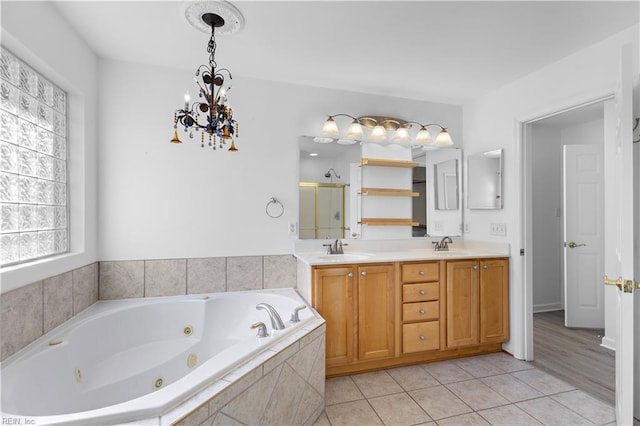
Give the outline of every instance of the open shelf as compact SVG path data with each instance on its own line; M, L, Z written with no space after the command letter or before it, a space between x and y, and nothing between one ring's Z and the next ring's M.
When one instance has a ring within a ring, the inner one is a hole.
M419 222L414 221L410 218L362 218L360 223L364 225L377 226L418 226Z
M389 196L402 196L417 197L420 195L419 193L409 189L400 189L378 188L362 188L360 194L363 195Z
M365 157L361 159L361 166L377 166L390 167L409 168L413 168L417 167L418 163L412 161L404 160L395 160L387 159L371 158Z

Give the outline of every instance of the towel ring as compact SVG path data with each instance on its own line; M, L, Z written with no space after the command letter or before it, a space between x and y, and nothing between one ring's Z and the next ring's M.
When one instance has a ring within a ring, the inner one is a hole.
M266 205L265 210L267 215L272 218L278 218L282 216L284 212L284 207L282 203L273 196Z

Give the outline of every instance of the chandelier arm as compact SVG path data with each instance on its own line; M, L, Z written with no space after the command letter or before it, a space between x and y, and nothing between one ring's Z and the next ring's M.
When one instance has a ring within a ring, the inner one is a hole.
M418 122L412 121L408 121L404 123L407 124L415 124L419 126L426 127L424 128L431 126L437 126L442 130L446 130L446 128L441 125L436 123L424 124Z
M348 114L343 113L339 113L337 114L329 115L330 118L341 116L345 116L357 121L358 123L360 122L358 118L355 117Z

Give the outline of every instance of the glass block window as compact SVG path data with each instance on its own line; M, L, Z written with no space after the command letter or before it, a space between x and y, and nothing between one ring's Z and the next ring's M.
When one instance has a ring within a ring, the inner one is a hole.
M3 47L0 47L0 201L1 208L0 249L0 267L63 253L68 251L67 146L67 94Z

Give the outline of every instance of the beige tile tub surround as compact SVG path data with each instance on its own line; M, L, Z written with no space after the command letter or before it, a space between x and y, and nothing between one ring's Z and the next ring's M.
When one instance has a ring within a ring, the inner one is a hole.
M323 320L316 320L313 325L306 327L275 347L257 357L175 409L159 418L159 425L194 425L255 425L259 424L272 425L312 425L324 410L325 404L325 337L326 329Z
M201 258L100 262L100 300L158 296L166 296L233 291L254 290L288 287L295 288L297 281L297 267L296 258L292 255L274 255L270 256L250 256Z
M36 339L94 303L98 300L98 263L93 263L83 267L24 286L0 295L0 359L4 360Z
M200 258L155 260L110 261L97 262L30 284L0 295L0 360L3 360L99 300L222 292L240 290L296 287L297 277L297 262L293 255Z

